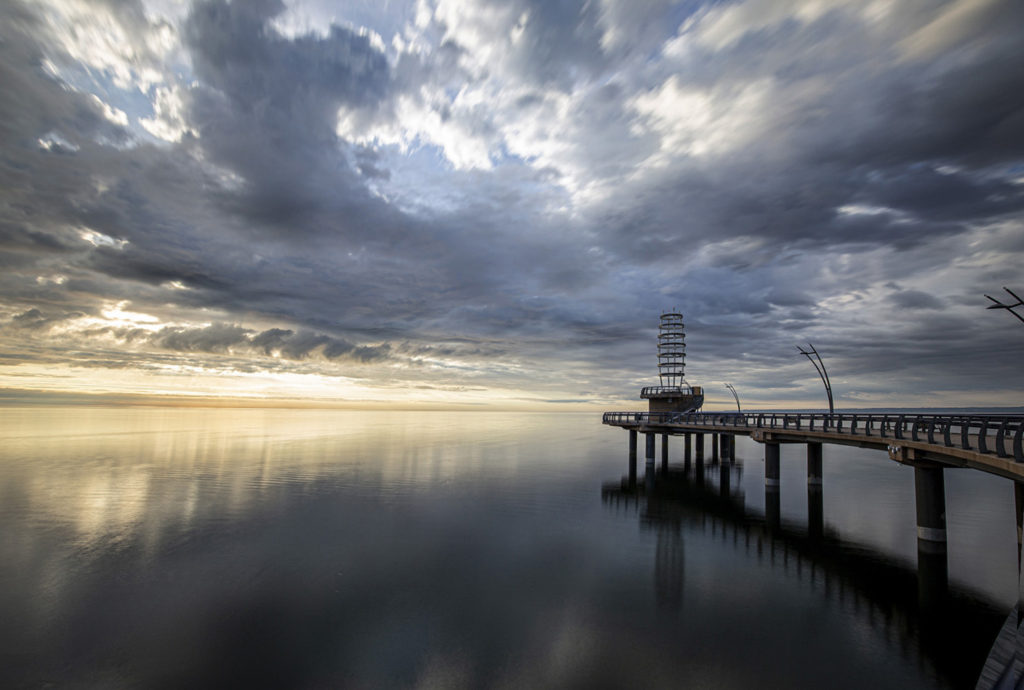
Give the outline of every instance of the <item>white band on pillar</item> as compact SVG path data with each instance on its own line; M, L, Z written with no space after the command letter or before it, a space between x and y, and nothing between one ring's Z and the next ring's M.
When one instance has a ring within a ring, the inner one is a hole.
M765 477L765 485L768 486L776 486L774 487L780 486L780 479L769 478Z
M937 528L918 526L917 531L918 538L928 541L944 542L947 541L946 534L946 530L942 528Z

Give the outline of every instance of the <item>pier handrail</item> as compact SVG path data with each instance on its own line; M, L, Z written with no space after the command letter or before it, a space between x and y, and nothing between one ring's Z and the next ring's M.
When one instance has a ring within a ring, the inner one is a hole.
M821 432L860 437L876 437L880 439L909 440L947 448L954 448L1002 458L1010 458L1019 463L1024 463L1024 415L975 414L857 413L724 412L606 412L603 416L603 424L622 426L649 426L654 427L693 426L729 429L765 429L782 431Z

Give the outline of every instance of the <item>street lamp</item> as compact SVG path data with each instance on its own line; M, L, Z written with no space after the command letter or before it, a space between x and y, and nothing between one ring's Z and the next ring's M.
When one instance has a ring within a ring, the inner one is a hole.
M734 387L729 383L724 383L725 387L730 390L736 402L737 408L738 413L742 413L739 398L737 393Z
M989 295L984 296L995 304L988 306L987 309L1004 309L1015 316L1019 320L1024 322L1024 316L1014 311L1015 308L1024 306L1024 301L1007 287L1002 288L1015 299L1017 303L1011 304L1004 304Z
M814 366L820 377L825 387L828 398L830 415L834 413L834 406L832 390L829 377L819 353L816 350L812 344L808 343L810 351L805 351L802 347L797 346L798 351L809 359Z

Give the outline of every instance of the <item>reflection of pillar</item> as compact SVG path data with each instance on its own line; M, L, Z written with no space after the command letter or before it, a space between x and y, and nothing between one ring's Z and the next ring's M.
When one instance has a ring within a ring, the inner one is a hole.
M720 496L727 497L730 495L730 472L731 468L728 464L723 462L720 466L720 473L719 484Z
M669 445L668 447L669 439L668 434L661 434L661 448L662 452L661 456L662 468L663 473L668 471Z
M813 539L818 539L822 537L823 533L823 489L821 484L809 484L807 488L808 494L808 528L809 536Z
M684 434L684 471L687 472L690 470L691 460L691 433L688 432Z
M928 608L942 601L947 588L948 578L944 499L944 480L942 468L937 466L915 466L915 484L918 542L918 570L919 604L924 608Z
M781 517L780 494L779 490L769 491L766 486L765 503L765 508L766 524L770 532L780 529L781 524Z
M681 609L683 597L684 571L684 546L681 533L678 529L663 527L658 530L655 561L655 588L658 605L676 614Z
M948 583L948 573L946 543L938 542L918 539L918 592L919 606L925 610L934 608L943 602L947 591Z
M730 435L729 439L729 444L730 448L729 453L730 461L734 463L736 458L736 439L735 435Z
M767 526L771 529L779 528L780 523L780 447L778 443L766 442L765 447L765 510Z
M704 433L698 432L695 439L696 443L695 453L698 465L703 465L704 455Z
M712 464L716 464L720 460L720 455L719 434L713 433L711 435L712 457Z
M629 429L629 482L631 486L635 486L637 475L637 431L634 429Z

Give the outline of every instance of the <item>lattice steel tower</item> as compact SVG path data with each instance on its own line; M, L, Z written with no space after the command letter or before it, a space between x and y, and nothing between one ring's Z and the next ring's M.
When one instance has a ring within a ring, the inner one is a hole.
M679 412L683 413L699 409L703 403L703 392L701 387L689 385L684 378L685 362L685 340L683 315L675 310L661 314L660 320L657 351L660 385L644 387L641 392L641 398L648 399L650 412Z
M684 374L685 364L685 338L683 318L682 314L677 312L668 312L661 315L658 340L658 363L660 382L663 387L679 387L685 384Z

